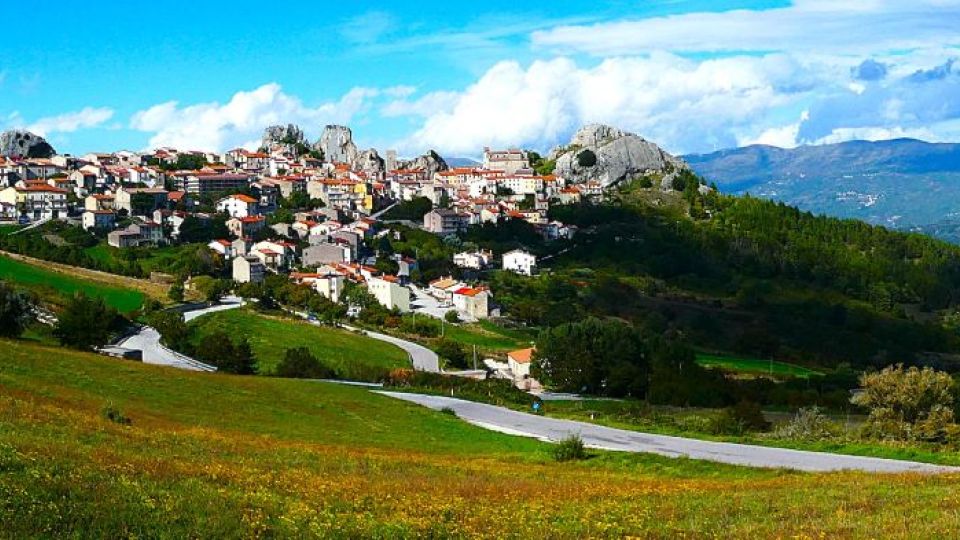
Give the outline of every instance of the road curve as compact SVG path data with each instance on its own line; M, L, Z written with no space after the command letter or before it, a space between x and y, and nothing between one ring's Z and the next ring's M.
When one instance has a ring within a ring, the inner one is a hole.
M556 442L577 433L588 447L607 450L652 453L670 457L686 457L736 465L770 468L782 468L813 472L849 470L884 473L918 472L925 473L960 473L960 468L905 461L718 442L643 433L606 427L583 422L551 418L515 411L505 408L447 397L393 392L378 393L438 410L446 408L452 409L461 419L484 428L509 434L531 437L546 441Z
M215 367L201 362L172 350L160 344L161 336L157 330L149 326L142 326L138 332L127 337L115 344L123 348L142 351L142 359L144 363L167 366L194 371L216 371ZM242 300L235 297L226 297L218 304L200 309L184 312L184 318L187 322L203 315L220 311L237 308L243 305Z
M392 344L402 349L409 354L414 370L436 373L441 373L438 356L435 352L424 346L405 340L381 333L364 330L360 330L364 335L377 340ZM353 331L358 331L357 328L345 325L340 327Z

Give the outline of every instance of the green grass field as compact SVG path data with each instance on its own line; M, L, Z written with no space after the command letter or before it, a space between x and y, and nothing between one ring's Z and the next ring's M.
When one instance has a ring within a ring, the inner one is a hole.
M455 325L446 325L444 331L446 337L469 347L476 345L482 352L503 352L530 347L530 343L537 337L531 332L517 329L508 329L489 321L481 321L473 324Z
M351 387L305 381L192 373L13 341L1 341L0 354L0 537L215 537L219 538L410 537L525 537L768 538L953 537L960 519L960 478L956 475L872 475L857 473L808 474L744 468L634 454L593 452L594 458L582 462L554 463L545 443L490 432L443 414ZM108 419L107 408L130 420L128 425Z
M143 303L145 296L142 292L130 289L105 285L69 276L62 273L48 270L38 266L15 260L4 256L0 256L0 279L10 282L48 297L52 294L62 296L68 296L80 291L92 296L103 298L106 303L122 312L129 312L140 308Z
M807 378L821 373L798 365L777 361L723 356L707 354L697 354L697 362L704 367L722 369L737 373L761 375L771 375L777 377L790 377Z
M392 345L343 330L316 326L294 319L260 314L250 309L237 309L205 315L189 323L194 330L193 344L197 345L205 337L216 331L222 331L231 336L248 336L261 373L273 373L288 348L308 347L319 360L336 371L341 378L364 380L386 369L410 366L406 352Z

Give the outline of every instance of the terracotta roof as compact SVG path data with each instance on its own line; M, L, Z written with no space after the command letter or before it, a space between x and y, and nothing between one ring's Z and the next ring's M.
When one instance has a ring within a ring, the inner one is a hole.
M508 353L508 358L512 359L515 362L521 364L526 364L530 363L532 359L532 355L536 348L527 348L525 349L516 350Z
M245 203L251 204L259 202L257 200L247 195L243 194L235 194L228 197L229 198L235 199Z

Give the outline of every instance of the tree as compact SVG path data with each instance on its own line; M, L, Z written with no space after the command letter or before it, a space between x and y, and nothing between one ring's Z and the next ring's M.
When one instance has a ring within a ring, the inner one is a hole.
M151 313L147 319L149 325L157 330L162 337L163 343L175 350L183 352L189 345L190 329L186 324L183 316L180 312L174 311L159 311Z
M562 391L578 392L619 396L645 396L648 385L648 371L647 346L642 335L637 329L618 321L605 321L591 317L582 321L560 325L542 332L538 340L533 359L532 373L535 378Z
M0 337L19 337L31 320L30 303L28 296L22 292L12 287L5 282L0 282Z
M467 367L467 356L461 344L451 340L445 339L440 339L435 347L438 355L448 361L451 365L462 368Z
M865 431L872 436L902 440L942 441L956 435L957 427L954 421L954 382L949 374L926 367L922 369L915 367L905 368L901 364L888 367L879 372L865 373L860 378L861 391L850 401L871 410L865 426Z
M447 322L455 324L461 321L457 310L451 309L444 314L444 318Z
M209 276L198 276L193 279L193 287L209 302L214 302L219 300L230 288L229 283L225 280L213 278Z
M580 167L592 167L596 165L597 161L597 157L595 153L589 149L585 149L577 155L577 162Z
M88 350L105 345L109 342L111 335L118 327L122 319L114 308L107 306L101 298L92 298L81 292L73 296L59 315L54 334L63 346L83 350Z
M248 341L244 339L235 344L225 332L217 331L205 337L198 346L196 352L196 357L202 361L216 366L219 371L229 373L244 375L254 374L256 370L256 361Z
M307 347L299 347L286 350L284 358L278 366L276 375L280 377L291 378L320 379L326 379L333 378L335 375L332 370L322 364L311 352Z
M156 208L156 200L153 195L146 193L134 193L130 199L132 214L136 216L145 216L151 214Z
M168 298L174 302L178 303L183 302L184 298L184 287L182 281L175 281L171 286L168 292Z

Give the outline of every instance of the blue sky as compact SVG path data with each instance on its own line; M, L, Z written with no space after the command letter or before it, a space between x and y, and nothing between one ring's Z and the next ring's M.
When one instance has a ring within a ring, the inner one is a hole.
M700 152L757 142L789 146L861 138L876 139L909 136L932 140L960 140L960 62L960 0L739 2L623 1L525 3L493 1L468 5L448 2L298 2L270 4L240 1L134 3L119 8L113 1L48 2L42 11L23 2L5 8L4 54L0 55L0 128L25 127L44 133L59 150L72 153L163 145L216 150L254 143L265 125L296 122L315 138L326 122L352 125L359 144L414 154L433 147L448 155L477 155L485 145L524 146L543 150L566 140L582 123L605 122L636 132L676 152Z

